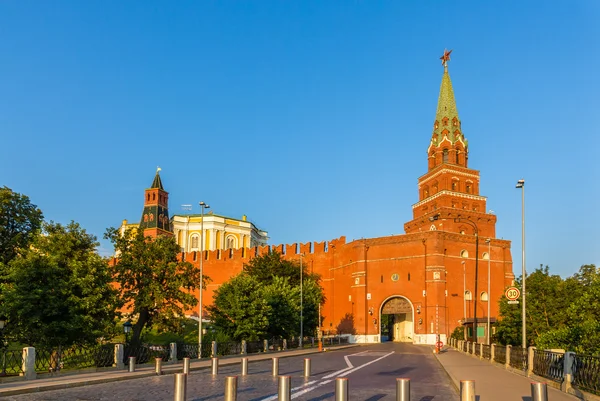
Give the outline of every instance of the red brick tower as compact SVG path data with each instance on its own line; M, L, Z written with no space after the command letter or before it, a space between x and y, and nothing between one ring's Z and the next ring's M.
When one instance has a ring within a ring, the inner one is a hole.
M142 217L140 221L140 228L144 230L144 235L154 237L161 235L172 235L172 230L168 210L168 193L164 190L160 176L160 168L158 168L151 187L145 190L144 201L144 207Z

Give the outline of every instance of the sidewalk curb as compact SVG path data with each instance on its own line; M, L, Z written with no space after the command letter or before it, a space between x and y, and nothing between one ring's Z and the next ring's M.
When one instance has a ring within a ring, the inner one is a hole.
M438 354L434 353L435 358L438 363L442 369L443 369L447 376L450 380L454 387L458 395L460 392L460 381L451 374L444 366L440 360ZM444 352L448 352L447 350Z
M35 380L31 381L25 381L13 382L10 384L19 383L22 387L12 388L0 389L0 397L64 389L136 379L156 376L154 367L144 366L138 371L130 373L126 370L114 371L110 371L111 376L107 377L89 378L77 381L77 375L57 377L56 379L71 379L75 382L52 383L42 384L35 386ZM239 359L243 357L249 357L248 363L267 361L273 357L284 358L306 355L325 353L312 348L304 350L293 350L255 354L249 356L239 355L225 357L219 361L219 366L235 365L240 363ZM172 375L176 373L181 373L183 368L181 364L182 363L163 365L163 375ZM194 362L198 366L190 366L190 371L196 371L207 370L211 368L211 364L210 359L204 359ZM349 344L336 346L327 349L328 352L354 347L361 346L361 344Z

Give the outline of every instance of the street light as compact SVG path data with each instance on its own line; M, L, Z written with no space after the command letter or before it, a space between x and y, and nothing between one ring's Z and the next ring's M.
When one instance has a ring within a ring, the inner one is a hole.
M300 259L300 299L301 303L300 308L300 334L299 347L302 348L303 346L303 265L302 263L304 254L302 252L300 255L299 253Z
M476 223L470 220L466 219L459 218L455 218L454 221L457 222L464 222L470 225L474 228L475 232L476 245L475 258L475 286L473 298L474 300L474 323L473 325L475 333L474 332L475 341L476 343L478 338L477 327L477 308L478 286L478 252L479 252L478 248L479 244L478 229Z
M463 266L463 326L466 321L467 314L466 309L466 265L465 261L460 262ZM465 341L467 340L466 331L467 330L463 330L464 334L464 337Z
M2 347L3 358L2 365L2 369L0 373L0 377L6 376L6 354L8 343L5 339L3 334L7 319L3 316L0 316L0 331L2 343L0 344Z
M132 329L132 324L129 320L124 323L123 324L123 328L125 335L125 339L126 345L128 342L128 335L131 331Z
M524 217L525 213L524 192L524 187L525 181L522 179L517 181L516 188L523 190L522 191L522 348L526 348L526 274L525 251L525 222Z
M199 300L199 342L198 359L201 359L202 343L202 338L203 332L202 327L203 305L202 306L203 298L203 278L204 240L204 235L203 222L204 210L211 207L202 200L199 204L201 208L201 235L200 242L201 240L200 249L200 277Z
M489 345L490 343L490 332L491 328L490 321L490 290L491 286L490 285L490 281L491 275L490 277L491 246L491 238L485 240L488 245L488 265L487 288L487 303L488 301L487 310L487 323L486 344Z

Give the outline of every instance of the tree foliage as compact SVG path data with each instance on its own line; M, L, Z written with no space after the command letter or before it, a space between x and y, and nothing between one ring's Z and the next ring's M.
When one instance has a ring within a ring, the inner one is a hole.
M1 313L7 315L9 323L6 327L6 334L18 342L35 346L49 346L83 344L94 344L102 337L110 337L113 333L116 306L116 292L111 284L111 279L106 262L95 252L98 244L95 236L89 234L76 223L72 222L66 226L51 222L43 225L43 233L35 237L31 247L20 251L20 255L11 260L5 272L3 286L0 296Z
M147 326L156 325L163 328L170 328L177 325L179 319L184 318L185 311L197 305L198 301L195 291L200 286L200 269L187 262L178 260L179 246L173 237L164 235L153 238L144 236L143 230L128 230L123 233L114 228L109 228L104 236L113 243L117 255L111 267L112 278L119 288L118 294L121 304L128 308L130 318L137 319L133 326L131 343L138 343L143 329ZM204 276L202 286L210 279Z
M585 265L580 268L579 272L564 280L559 276L550 274L548 266L539 268L527 277L526 296L528 345L534 345L540 348L559 348L582 353L600 354L600 294L600 273L595 265ZM500 302L500 314L502 318L497 325L496 340L501 343L517 345L521 344L522 310L521 305L509 305L504 297ZM520 286L520 278L515 285Z
M36 205L32 204L27 196L14 192L9 188L5 186L0 189L0 265L6 265L18 255L19 250L27 249L40 229L43 219L43 215L41 211Z
M240 274L221 286L215 292L213 304L208 308L211 318L217 328L236 340L256 340L262 338L288 338L300 335L300 286L301 278L299 262L285 259L277 252L270 252L261 256L254 258L247 263ZM318 305L323 302L323 291L320 285L320 277L316 274L308 272L307 265L302 265L302 296L303 334L314 333L318 325Z

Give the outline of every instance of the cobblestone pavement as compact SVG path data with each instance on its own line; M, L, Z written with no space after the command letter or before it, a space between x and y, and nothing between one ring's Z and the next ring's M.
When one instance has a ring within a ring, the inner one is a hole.
M279 359L279 375L291 375L293 399L318 401L335 399L335 377L348 377L350 394L353 400L395 400L396 377L407 377L411 379L411 399L418 401L458 401L458 395L445 372L431 353L431 347L386 343L310 355L312 366L312 375L309 379L302 378L304 356ZM66 389L6 397L2 400L21 401L27 400L38 401L98 401L102 400L129 401L143 401L174 400L174 375L165 375ZM239 376L240 369L239 365L220 367L218 376L212 376L210 370L194 371L187 378L187 401L223 400L224 396L224 384L226 376L238 375L238 401L273 401L277 399L278 379L271 375L272 361L250 362L248 376Z

